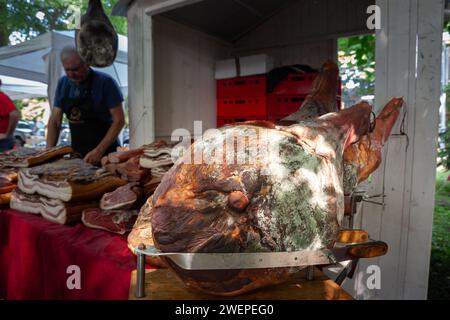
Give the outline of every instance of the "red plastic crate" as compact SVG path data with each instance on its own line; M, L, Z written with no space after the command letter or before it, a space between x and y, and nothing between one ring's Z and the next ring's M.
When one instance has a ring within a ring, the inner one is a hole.
M239 122L241 122L253 120L266 120L266 117L256 116L249 116L245 117L227 118L223 118L221 117L217 118L217 128L224 126L224 125Z
M237 78L218 80L216 82L216 87L217 91L216 94L218 99L233 98L253 97L262 96L266 94L266 75L255 75L257 76L235 77Z
M299 110L300 107L304 101L307 95L280 95L270 94L268 97L268 115L270 119L282 118Z
M320 74L318 73L302 73L300 74L290 74L279 83L274 89L271 93L273 94L290 95L302 95L310 93L313 83L314 79Z
M262 117L267 117L267 96L260 96L258 97L239 98L231 99L217 99L217 117L234 118L253 116Z

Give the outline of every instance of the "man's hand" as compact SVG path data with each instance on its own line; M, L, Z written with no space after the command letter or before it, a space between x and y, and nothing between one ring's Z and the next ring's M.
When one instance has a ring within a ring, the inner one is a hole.
M84 159L87 162L95 165L99 163L103 155L103 153L100 149L96 148L95 148L92 150L87 154L86 155Z
M8 136L4 133L0 133L0 140L6 139L7 137Z

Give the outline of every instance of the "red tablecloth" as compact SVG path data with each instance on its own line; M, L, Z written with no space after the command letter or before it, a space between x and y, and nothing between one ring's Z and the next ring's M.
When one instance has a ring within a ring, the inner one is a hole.
M65 226L50 222L39 216L4 208L0 213L0 299L128 299L131 271L136 268L136 259L127 247L126 236L115 235L106 231L91 229L79 224L72 226ZM67 268L72 265L79 266L81 278L81 289L68 289L67 280L74 272L67 273Z

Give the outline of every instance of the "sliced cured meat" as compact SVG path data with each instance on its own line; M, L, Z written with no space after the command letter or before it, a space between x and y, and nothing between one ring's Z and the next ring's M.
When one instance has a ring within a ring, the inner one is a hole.
M100 169L88 163L81 159L74 158L72 159L61 159L52 163L46 164L31 168L27 168L20 170L18 180L18 186L23 192L31 194L36 193L52 198L67 202L72 201L80 201L94 199L99 199L104 193L112 191L128 182L117 177L103 169Z
M0 194L0 206L3 207L9 205L12 193L13 192L8 192L10 193L6 193Z
M10 182L17 182L17 173L19 169L17 168L5 167L1 167L0 170L0 179L4 179L9 181Z
M166 153L160 153L158 156L154 157L149 157L145 154L141 157L139 163L141 167L146 168L152 169L157 167L170 165L174 163L173 162L171 155Z
M13 209L28 213L41 214L45 219L62 224L68 224L80 221L81 217L82 211L87 208L98 206L98 201L66 202L56 199L51 199L41 195L24 193L17 189L12 192L10 203L10 207Z
M1 178L0 179L0 194L8 193L12 191L12 190L16 188L16 184L9 181L5 179Z
M172 159L172 152L173 148L178 144L176 143L169 143L162 140L153 143L149 145L144 146L144 153L141 157L139 162L140 166L144 168L148 168L152 169L157 167L171 165L173 164L174 159Z
M90 228L100 229L119 234L124 234L131 231L138 215L138 210L104 210L97 208L84 209L82 215L82 221L84 225Z
M116 165L115 170L125 179L131 182L136 182L141 180L145 177L150 174L150 173L149 169L143 168L139 165L139 156L129 158L126 162L122 163Z
M20 148L16 149L6 152L0 154L0 162L2 166L17 167L23 168L24 167L30 167L48 162L55 159L63 156L67 154L73 153L73 149L69 146L58 146L54 147L42 150L43 149L25 148Z
M146 198L153 194L153 193L161 182L163 176L169 171L172 166L173 165L169 165L167 166L151 168L151 175L142 180L141 181L141 186L142 184L144 190L144 194Z
M131 158L142 155L144 152L144 148L142 147L140 148L134 149L126 151L119 151L108 154L108 162L111 163L120 163L125 162Z
M107 163L107 164L103 166L104 169L109 172L115 175L119 174L117 170L117 168L118 164Z
M102 167L105 167L109 162L108 156L104 156L103 158L102 156L101 163L100 161Z
M137 202L143 203L138 200L142 199L142 188L136 183L128 183L128 184L118 188L114 191L109 193L104 194L100 202L100 208L104 210L125 209L129 209L134 206L139 205Z

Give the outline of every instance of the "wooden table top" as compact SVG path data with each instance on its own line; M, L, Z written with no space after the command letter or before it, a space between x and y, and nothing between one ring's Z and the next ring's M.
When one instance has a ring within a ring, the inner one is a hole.
M313 280L306 280L306 268L294 276L289 282L260 289L256 291L234 297L221 297L210 295L191 289L188 290L182 281L171 271L167 269L146 270L145 291L145 297L140 299L135 297L136 280L136 270L132 271L129 295L130 300L336 300L353 300L353 298L332 280L331 280L318 269L314 267L314 276Z

